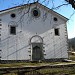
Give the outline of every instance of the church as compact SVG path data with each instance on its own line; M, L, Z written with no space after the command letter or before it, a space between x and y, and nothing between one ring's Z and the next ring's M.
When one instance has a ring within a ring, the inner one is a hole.
M0 60L24 60L37 61L41 60L58 59L64 59L68 58L68 40L67 27L66 23L68 19L65 17L52 10L41 4L37 2L32 3L28 4L27 4L10 8L5 10L0 11Z

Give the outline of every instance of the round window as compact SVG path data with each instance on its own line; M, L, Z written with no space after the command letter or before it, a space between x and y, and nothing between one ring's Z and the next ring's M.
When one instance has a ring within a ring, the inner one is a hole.
M55 17L54 16L54 21L58 21L59 20Z
M17 17L16 16L16 14L12 13L10 16L13 18Z
M32 16L36 17L36 18L40 16L40 10L36 8L35 7L32 11Z

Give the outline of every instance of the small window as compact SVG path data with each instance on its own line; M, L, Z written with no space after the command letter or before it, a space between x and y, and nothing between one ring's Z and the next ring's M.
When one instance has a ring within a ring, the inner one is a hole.
M1 22L3 20L1 19L0 19Z
M15 18L16 16L15 12L14 14L13 12L11 15L12 18Z
M0 24L1 27L3 25L1 24Z
M55 22L59 20L55 17L53 18Z
M55 28L57 29L54 29L55 35L58 36L59 36L59 28Z
M34 10L33 13L33 14L35 17L38 16L38 10Z
M10 26L10 34L16 35L16 26Z
M33 17L38 18L40 15L40 10L36 8L33 8L31 12Z

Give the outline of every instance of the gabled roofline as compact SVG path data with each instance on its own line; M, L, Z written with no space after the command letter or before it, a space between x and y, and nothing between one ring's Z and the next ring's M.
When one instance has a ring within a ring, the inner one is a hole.
M6 11L7 13L7 11L17 9L22 7L25 6L31 5L37 3L35 2L31 3L22 5L15 6L7 9L1 10L0 13L1 15L1 13Z
M10 11L16 9L20 8L24 6L32 5L37 3L38 4L42 6L53 13L54 13L59 16L66 21L69 20L69 19L60 14L55 11L54 11L51 9L45 6L38 2L35 2L27 4L17 6L3 10L0 11L0 14Z
M48 10L52 12L50 13L53 13L59 16L66 21L69 20L69 19L60 14L53 10L45 6L40 3L39 4L44 7Z

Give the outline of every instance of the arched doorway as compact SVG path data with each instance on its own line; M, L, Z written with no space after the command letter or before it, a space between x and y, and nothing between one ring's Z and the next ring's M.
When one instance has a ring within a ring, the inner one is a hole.
M33 61L37 61L45 59L44 58L43 43L43 38L42 37L38 35L35 35L31 37L29 41L30 49L31 49L30 52L31 53L30 56L30 60Z

